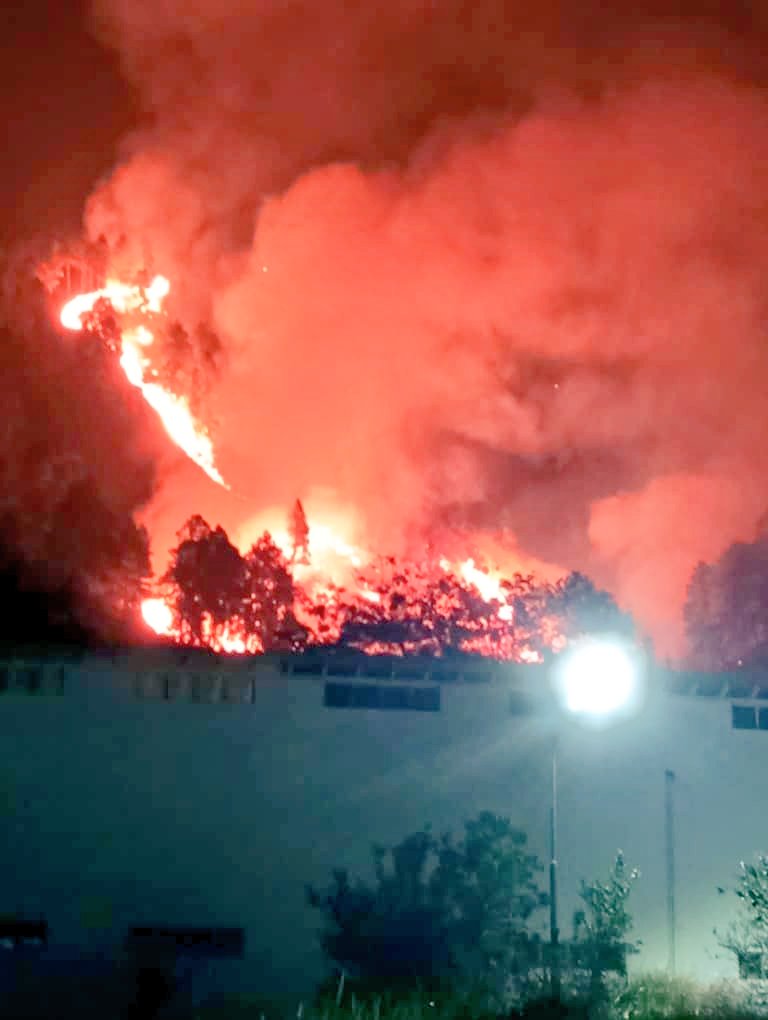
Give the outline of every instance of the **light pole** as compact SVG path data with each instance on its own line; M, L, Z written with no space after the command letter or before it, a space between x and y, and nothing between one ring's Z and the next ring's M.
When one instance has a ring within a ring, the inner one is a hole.
M676 928L675 905L675 864L674 841L674 804L673 795L676 776L673 770L665 769L665 813L667 900L668 950L668 968L670 975L674 976L676 972Z
M638 654L634 647L616 638L596 636L577 641L558 660L553 675L553 684L560 703L566 713L592 725L604 725L620 716L634 713L642 695L641 672ZM551 996L560 999L562 968L558 911L558 840L557 836L558 804L558 741L555 733L552 744L550 822L550 867L549 872L550 898Z
M557 809L558 805L557 790L557 737L555 735L552 744L551 782L550 828L550 866L549 870L550 902L550 934L551 956L550 968L551 982L551 993L553 998L559 999L561 992L561 978L557 886Z

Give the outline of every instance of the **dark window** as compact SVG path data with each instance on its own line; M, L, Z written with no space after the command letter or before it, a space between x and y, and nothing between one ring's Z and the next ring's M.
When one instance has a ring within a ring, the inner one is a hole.
M426 687L390 685L382 686L359 684L326 683L323 703L330 708L348 708L394 710L440 711L440 688L436 686Z
M752 706L746 706L732 705L732 729L753 730L757 728L757 720L755 708Z
M38 667L22 667L17 669L16 676L18 686L31 693L38 693L42 688L42 670Z
M7 667L2 667L0 670L0 693L6 693L9 687L9 671Z
M757 713L758 717L758 728L761 730L768 730L768 708L760 708Z
M48 942L48 925L46 921L3 920L0 924L0 948L9 949L32 948L43 948Z

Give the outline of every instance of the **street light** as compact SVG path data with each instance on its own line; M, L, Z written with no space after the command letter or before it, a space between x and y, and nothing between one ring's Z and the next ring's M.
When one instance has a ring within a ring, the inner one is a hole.
M635 711L642 694L640 661L636 648L616 638L595 636L582 639L569 648L558 660L554 676L555 691L564 710L592 724L604 723Z
M620 716L636 711L643 693L641 664L636 648L612 636L591 636L576 642L557 659L552 678L555 691L563 711L591 725L604 725ZM551 988L552 998L560 999L561 979L557 886L558 858L557 854L558 766L556 734L552 744L550 831L550 866L549 870L550 898Z

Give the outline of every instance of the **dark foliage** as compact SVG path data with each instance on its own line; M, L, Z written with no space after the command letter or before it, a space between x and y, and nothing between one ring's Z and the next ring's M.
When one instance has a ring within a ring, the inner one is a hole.
M526 849L526 837L505 818L485 811L465 824L464 838L456 843L448 832L436 839L428 829L412 834L395 847L373 847L375 884L350 879L346 869L336 869L328 889L307 888L308 902L322 914L327 924L320 939L326 956L352 978L383 987L433 986L437 983L470 981L481 976L492 983L513 972L530 938L526 925L533 913L547 901L535 881L541 865Z
M547 611L561 621L563 636L570 640L592 633L610 633L630 639L636 636L634 623L631 617L619 609L612 595L608 592L597 588L589 578L579 572L572 572L548 589Z
M768 536L764 535L751 543L737 543L729 547L715 564L700 563L696 568L689 583L684 611L690 661L693 668L715 671L736 669L740 667L765 668L768 664Z
M7 577L6 591L16 586L26 604L36 592L38 621L48 616L75 637L78 625L110 642L132 640L143 579L149 574L148 540L132 516L152 495L154 478L153 453L156 435L140 396L128 385L110 348L86 335L74 335L62 330L57 323L58 308L68 296L63 283L49 294L36 276L44 253L39 248L19 249L0 260L0 399L4 407L0 435L0 526L6 562L16 577ZM12 609L20 625L13 628L21 641L24 631L21 609ZM45 641L46 627L38 630L38 641ZM50 611L43 609L46 594L50 595ZM75 630L61 620L75 619Z
M551 649L593 630L634 636L632 620L620 612L609 593L600 591L583 575L572 574L555 585L539 583L532 576L516 575L483 594L477 586L436 562L408 563L383 556L358 571L352 591L333 585L304 587L293 579L296 568L311 563L311 533L301 503L297 500L288 520L293 553L288 561L266 532L243 557L220 526L213 528L199 516L192 517L181 530L164 583L176 616L176 628L183 642L224 647L223 635L242 635L249 651L281 649L300 650L313 643L383 654L440 656L484 655L507 660L540 661Z
M633 927L633 920L628 908L628 901L634 883L639 876L638 870L627 868L622 852L618 851L607 880L582 881L579 895L584 905L574 916L574 945L590 977L590 998L594 1002L603 996L605 976L611 972L626 976L626 954L638 951L639 943L628 939Z
M297 650L305 644L306 632L296 620L293 608L295 595L293 579L282 553L267 534L263 535L243 557L220 526L214 529L198 515L191 518L178 534L179 544L172 552L169 567L164 579L182 640L191 644L217 644L223 633L247 635L250 650L265 651L280 649Z
M0 617L0 647L17 648L21 647L36 648L46 646L82 648L95 642L98 638L79 618L77 596L71 585L65 584L54 587L46 584L44 578L35 578L24 565L14 558L14 554L0 550L0 603L4 607Z

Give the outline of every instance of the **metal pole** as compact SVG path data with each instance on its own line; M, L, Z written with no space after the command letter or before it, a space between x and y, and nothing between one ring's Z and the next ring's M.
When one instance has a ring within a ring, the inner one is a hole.
M676 969L676 926L675 903L675 867L674 844L674 806L673 797L675 777L674 771L667 769L665 773L665 815L666 855L667 900L668 951L668 968L670 975L675 975Z
M553 999L560 999L561 993L561 968L559 938L557 887L557 815L558 799L557 776L557 741L555 737L552 746L551 799L550 814L550 868L549 872L550 890L550 930L551 960L551 992Z

